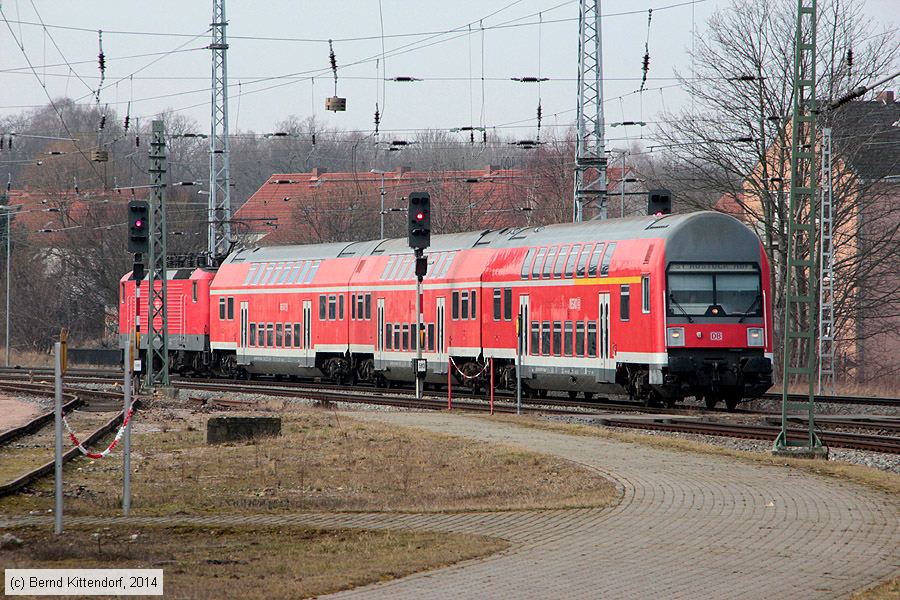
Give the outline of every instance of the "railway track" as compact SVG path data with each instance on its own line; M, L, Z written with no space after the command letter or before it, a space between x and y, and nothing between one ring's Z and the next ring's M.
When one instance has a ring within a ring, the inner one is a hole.
M719 422L682 419L620 419L596 412L595 405L582 402L573 402L573 407L561 399L552 406L544 405L544 400L533 400L523 406L523 412L537 414L597 416L601 424L613 427L659 430L751 439L774 440L780 430L778 426ZM181 389L253 394L278 397L303 398L321 402L346 402L417 409L442 410L447 408L446 399L430 398L416 399L410 395L381 392L370 395L360 394L357 387L352 395L337 389L304 391L267 385L182 382L174 384ZM900 438L892 435L875 435L841 431L819 430L820 438L829 446L895 454L900 454ZM880 421L873 425L858 421L833 419L827 423L832 426L863 428L871 426L895 430L898 424L896 420ZM453 402L453 409L485 413L490 408L485 401L466 400ZM254 406L254 400L220 399L212 402L225 407L245 408ZM494 412L515 414L516 406L507 402L494 403ZM798 429L789 435L789 439L804 440L804 429Z
M54 422L54 411L48 411L22 425L0 433L0 446L6 446L16 441L37 433ZM51 459L7 481L0 481L0 498L17 492L37 479L53 472L55 460ZM68 388L63 395L64 400L63 411L67 414L83 405L91 398L100 400L107 403L111 400L117 400L121 404L123 395L112 392ZM18 383L0 382L0 391L33 395L54 395L54 389L52 385L36 383ZM117 428L122 421L123 413L119 412L96 428L83 439L82 443L87 446L95 444ZM72 447L63 453L63 462L65 463L82 454L77 447ZM51 446L48 450L48 456L52 457L53 450Z

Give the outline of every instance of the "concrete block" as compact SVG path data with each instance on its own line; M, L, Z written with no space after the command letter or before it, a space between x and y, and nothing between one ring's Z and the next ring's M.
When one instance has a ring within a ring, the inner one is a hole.
M281 436L281 418L268 416L223 416L210 418L207 423L207 444L215 444L233 442L242 442L260 438Z

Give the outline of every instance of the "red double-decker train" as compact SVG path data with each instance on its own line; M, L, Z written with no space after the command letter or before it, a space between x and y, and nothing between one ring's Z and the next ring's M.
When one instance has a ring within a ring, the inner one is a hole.
M538 396L557 390L591 399L596 393L626 393L635 399L672 405L687 396L702 397L710 408L722 400L729 408L765 392L772 384L771 296L769 266L757 235L737 220L721 213L700 212L433 236L427 255L428 269L422 291L423 330L416 334L414 256L404 239L243 249L233 252L217 270L172 270L168 282L169 368L184 373L211 373L229 377L270 375L389 385L414 381L413 362L419 343L427 365L426 384L445 385L448 371L461 382L483 387L490 380L486 367L492 357L496 386L513 389L519 336L523 389ZM134 280L122 278L120 330L123 346L134 326ZM147 289L143 289L141 312L145 320Z

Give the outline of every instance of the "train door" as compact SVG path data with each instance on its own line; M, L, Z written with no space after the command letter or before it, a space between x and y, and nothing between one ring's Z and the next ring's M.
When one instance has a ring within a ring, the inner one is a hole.
M521 357L521 363L523 367L529 365L530 343L530 302L529 295L525 294L520 296L517 329L517 334L519 337L519 350Z
M301 354L301 360L302 366L307 367L311 366L311 360L314 364L315 353L310 349L311 341L311 300L303 300L303 321L302 325L303 333L303 340Z
M376 335L375 369L380 370L383 368L385 340L385 303L384 298L377 298L377 312L376 325L377 328Z
M598 320L595 326L597 329L594 336L591 335L591 326L595 323L589 323L588 335L589 345L591 337L596 338L596 353L600 367L603 371L602 376L605 381L615 381L615 361L611 354L610 327L610 296L609 292L601 292L599 295L599 301Z
M435 341L436 363L435 370L439 372L446 372L448 357L445 339L446 335L445 308L445 297L438 297L436 300L436 307L435 324L436 330Z
M237 353L238 364L247 364L246 352L249 344L249 339L248 302L243 300L240 304L240 338L239 347Z

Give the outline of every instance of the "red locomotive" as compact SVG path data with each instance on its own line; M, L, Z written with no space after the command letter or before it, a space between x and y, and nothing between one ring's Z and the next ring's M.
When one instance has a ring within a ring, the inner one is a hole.
M671 405L687 396L703 397L710 408L722 399L729 408L765 392L772 384L771 298L768 263L756 234L732 217L711 211L433 236L428 253L428 271L423 287L424 331L416 335L414 257L405 239L244 249L232 253L216 272L198 270L169 282L170 368L184 372L212 372L222 376L281 375L391 385L415 380L412 365L418 342L428 363L426 383L445 384L450 361L480 387L486 384L485 363L493 357L497 386L514 388L518 316L522 324L521 341L523 389L541 396L553 390L591 398L597 393L628 393L632 398ZM122 340L132 328L134 286L126 277L122 281Z

